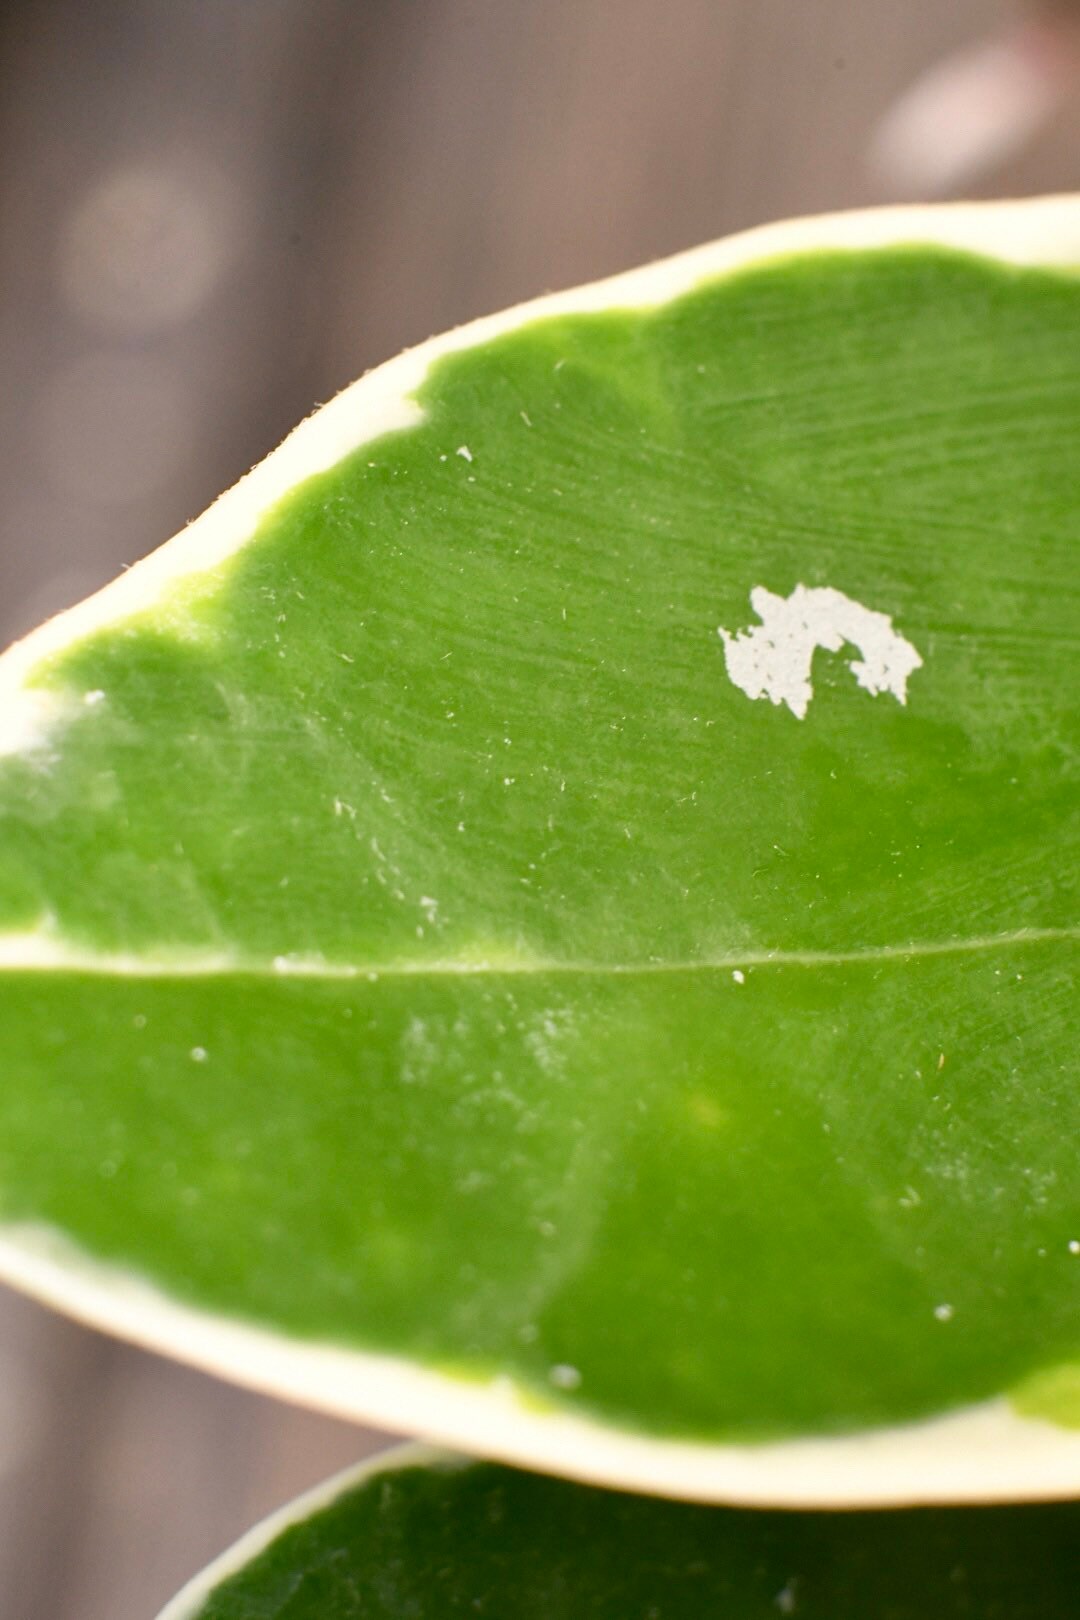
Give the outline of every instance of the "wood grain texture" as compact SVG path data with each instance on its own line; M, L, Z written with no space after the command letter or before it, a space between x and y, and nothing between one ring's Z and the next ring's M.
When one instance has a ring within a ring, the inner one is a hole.
M994 7L974 0L632 0L260 0L259 5L220 0L29 1L0 18L0 349L5 385L0 396L0 638L6 640L91 589L181 526L320 400L399 347L478 313L780 215L879 201L862 160L874 118L919 70L983 26ZM264 1511L375 1445L375 1437L277 1406L104 1340L8 1295L0 1301L0 1615L5 1620L147 1620L184 1579ZM1007 172L987 177L986 195L1049 190L1075 183L1080 131L1066 112Z

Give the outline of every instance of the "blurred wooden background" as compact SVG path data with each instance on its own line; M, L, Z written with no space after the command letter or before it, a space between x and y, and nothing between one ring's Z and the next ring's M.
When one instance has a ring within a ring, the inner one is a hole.
M0 507L0 641L83 595L181 526L309 411L364 369L434 331L541 291L589 279L776 216L888 200L864 162L868 137L885 106L930 62L994 22L989 0L512 0L22 0L0 11ZM0 1620L150 1620L179 1584L260 1515L380 1443L383 1438L267 1402L101 1338L0 1291ZM1074 187L1080 139L1075 110L1065 108L1013 162L970 190L996 195Z

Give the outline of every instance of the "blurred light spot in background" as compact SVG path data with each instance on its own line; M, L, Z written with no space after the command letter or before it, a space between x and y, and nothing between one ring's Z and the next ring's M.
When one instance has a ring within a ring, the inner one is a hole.
M179 470L192 446L195 407L186 388L161 361L137 354L103 352L85 355L67 365L45 383L36 405L33 438L35 452L48 484L91 505L119 507L139 500L156 491Z
M165 158L111 170L82 196L65 224L60 244L58 273L61 290L71 309L90 324L127 334L146 333L184 321L203 305L219 283L231 259L239 232L228 188L216 167L186 159Z
M952 194L984 173L993 170L1024 146L1069 96L1080 77L1080 9L1073 0L1043 0L1021 23L945 57L913 84L888 111L879 124L869 154L871 172L887 190L914 191L934 197Z

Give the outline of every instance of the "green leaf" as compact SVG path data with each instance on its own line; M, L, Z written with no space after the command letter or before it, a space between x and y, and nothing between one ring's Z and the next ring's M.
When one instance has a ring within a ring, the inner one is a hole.
M1080 1565L1080 1504L848 1514L753 1512L642 1499L406 1448L312 1493L255 1531L181 1594L159 1620L392 1620L476 1615L531 1620L770 1620L790 1614L801 1620L1059 1620L1074 1616Z
M0 1197L3 1274L80 1315L262 1387L495 1454L614 1483L756 1501L876 1501L1044 1494L1080 1486L1080 1435L1065 1429L1080 1351L1080 1194L1075 1036L1080 279L1080 208L1055 202L845 217L763 232L440 339L355 385L169 548L7 656L0 789ZM1022 1386L1023 1420L1001 1397Z

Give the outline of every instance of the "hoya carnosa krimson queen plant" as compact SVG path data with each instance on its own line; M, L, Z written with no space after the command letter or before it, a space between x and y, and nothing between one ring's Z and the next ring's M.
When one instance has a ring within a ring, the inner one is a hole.
M1080 512L1080 202L1053 200L844 215L771 227L480 322L406 353L341 394L185 532L101 593L9 651L3 663L0 781L0 1271L14 1283L90 1321L255 1386L513 1463L671 1496L791 1507L1055 1497L1080 1490L1080 1107L1075 1066L1077 545Z
M182 1591L159 1620L395 1620L478 1614L528 1620L704 1620L1036 1620L1072 1620L1076 1612L1080 1503L853 1513L761 1511L632 1496L403 1445L332 1481L259 1526Z

